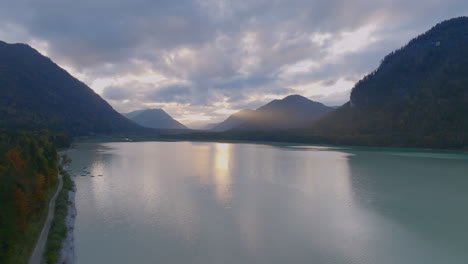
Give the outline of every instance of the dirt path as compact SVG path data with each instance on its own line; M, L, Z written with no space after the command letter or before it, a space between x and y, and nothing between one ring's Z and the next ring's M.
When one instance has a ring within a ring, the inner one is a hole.
M49 203L48 214L42 230L36 244L28 263L31 264L41 264L42 258L47 240L52 221L54 216L56 199L58 195L62 188L63 184L62 176L59 174L59 184L55 193Z

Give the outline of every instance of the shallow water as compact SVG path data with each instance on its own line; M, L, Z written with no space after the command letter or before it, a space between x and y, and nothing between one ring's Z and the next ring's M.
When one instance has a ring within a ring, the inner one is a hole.
M76 178L77 191L76 204L78 212L75 229L75 238L77 262L82 264L103 263L315 263L339 264L348 263L370 264L419 263L468 263L468 155L457 153L386 151L314 147L182 142L134 142L128 143L80 144L68 153L73 160L71 169Z

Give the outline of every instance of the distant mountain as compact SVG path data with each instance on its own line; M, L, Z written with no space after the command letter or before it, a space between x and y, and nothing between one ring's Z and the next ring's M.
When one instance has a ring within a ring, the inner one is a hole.
M163 110L161 109L147 109L145 110L139 110L124 114L123 115L127 117L131 120L140 125L144 127L159 129L189 129L179 122L174 119Z
M442 22L418 37L412 40L404 47L386 56L378 69L365 77L354 86L349 102L313 125L314 133L324 135L333 135L337 137L354 137L363 140L372 138L382 144L388 144L439 147L468 146L468 17L461 17Z
M122 115L129 119L131 119L143 112L149 109L143 109L141 110L137 110L127 113L123 113Z
M146 131L147 130L128 120L115 111L110 105L86 85L72 76L49 59L26 44L10 44L0 41L0 127L28 129L47 129L66 132L72 135L84 135L118 133L129 133Z
M230 116L224 121L216 125L212 128L211 127L210 131L217 132L225 131L238 127L249 120L252 120L255 113L255 110L251 110L247 109L246 110L242 110L235 113Z
M238 128L247 129L259 129L263 130L276 129L292 129L306 126L307 124L316 120L334 109L331 107L326 106L321 103L313 101L299 95L291 95L279 100L274 100L256 110L254 117L243 124Z
M216 127L216 126L220 124L221 123L210 123L203 125L198 128L197 130L207 131L211 130Z
M300 95L291 95L279 100L274 100L267 104L255 110L243 110L232 115L222 123L212 129L213 132L226 131L231 129L252 130L273 130L290 129L303 127L334 109L317 102L312 101Z

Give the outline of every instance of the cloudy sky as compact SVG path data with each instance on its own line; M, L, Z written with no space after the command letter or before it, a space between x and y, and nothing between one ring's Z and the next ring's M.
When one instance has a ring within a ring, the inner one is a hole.
M194 126L221 120L234 111L246 108L254 109L271 100L291 94L299 94L328 105L340 105L346 101L355 82L376 68L386 54L404 45L412 38L424 32L443 20L468 14L467 0L422 0L418 1L398 0L239 0L235 1L209 0L1 0L0 5L0 41L27 43L49 57L88 85L109 102L117 111L124 112L145 108L163 108L174 117L187 124Z

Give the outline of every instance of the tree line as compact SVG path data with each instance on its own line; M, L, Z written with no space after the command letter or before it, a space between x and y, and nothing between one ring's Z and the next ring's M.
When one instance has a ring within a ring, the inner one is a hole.
M41 223L47 210L47 204L58 183L59 162L56 145L64 147L70 140L63 134L53 134L46 131L24 132L2 130L0 134L0 263L9 263L11 258L21 252L25 246L25 240L35 240L37 230L31 230L34 224L40 230Z

